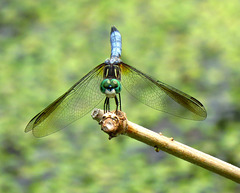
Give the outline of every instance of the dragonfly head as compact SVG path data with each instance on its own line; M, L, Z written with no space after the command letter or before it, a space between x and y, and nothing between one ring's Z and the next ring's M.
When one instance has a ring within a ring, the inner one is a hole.
M101 82L100 87L100 89L102 93L106 94L107 97L111 98L115 97L115 95L120 93L121 89L121 84L119 80L115 79L105 79Z

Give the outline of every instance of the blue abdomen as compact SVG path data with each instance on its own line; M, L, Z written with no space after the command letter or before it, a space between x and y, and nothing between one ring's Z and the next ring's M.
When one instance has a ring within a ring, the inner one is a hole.
M117 30L115 26L114 25L111 29L110 37L111 47L111 58L118 57L116 58L120 58L121 57L122 47L121 35L119 31Z

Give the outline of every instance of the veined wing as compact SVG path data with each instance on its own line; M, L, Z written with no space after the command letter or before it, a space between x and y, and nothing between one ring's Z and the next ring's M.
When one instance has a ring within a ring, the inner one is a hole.
M61 96L51 104L35 116L28 124L25 129L25 132L28 132L32 130L33 135L36 137L41 137L46 136L55 132L65 127L74 121L80 118L86 114L94 108L104 97L100 90L100 84L103 78L103 68L105 64L103 63L96 67L81 79L69 89L66 93Z
M198 100L187 94L177 89L162 82L155 80L147 75L141 72L133 67L123 63L120 64L122 75L122 84L125 89L136 98L148 106L157 110L161 111L177 116L188 119L197 120L203 120L207 117L207 113L204 107Z

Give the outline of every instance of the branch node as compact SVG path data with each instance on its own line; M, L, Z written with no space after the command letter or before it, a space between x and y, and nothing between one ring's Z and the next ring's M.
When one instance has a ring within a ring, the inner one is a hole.
M126 115L124 112L120 111L113 111L103 114L103 111L97 109L94 109L93 113L92 111L92 118L98 121L101 126L101 130L102 130L109 135L109 140L121 134L124 134L128 126L127 121Z
M160 150L160 148L156 145L155 144L154 148L156 152L159 152Z
M172 141L174 141L174 138L172 137L168 138Z

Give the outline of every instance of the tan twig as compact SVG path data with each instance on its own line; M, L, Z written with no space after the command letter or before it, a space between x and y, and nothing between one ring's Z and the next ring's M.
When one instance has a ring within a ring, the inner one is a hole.
M160 133L156 133L143 127L129 121L128 122L124 113L123 114L118 111L117 115L112 112L104 115L102 110L95 109L92 114L93 119L97 120L101 125L103 131L109 134L109 138L115 137L119 134L123 134L142 142L154 147L156 151L162 150L187 161L200 166L206 169L223 176L232 180L240 184L240 168L239 168L221 160L207 154L185 145L176 141L172 138L165 137Z

